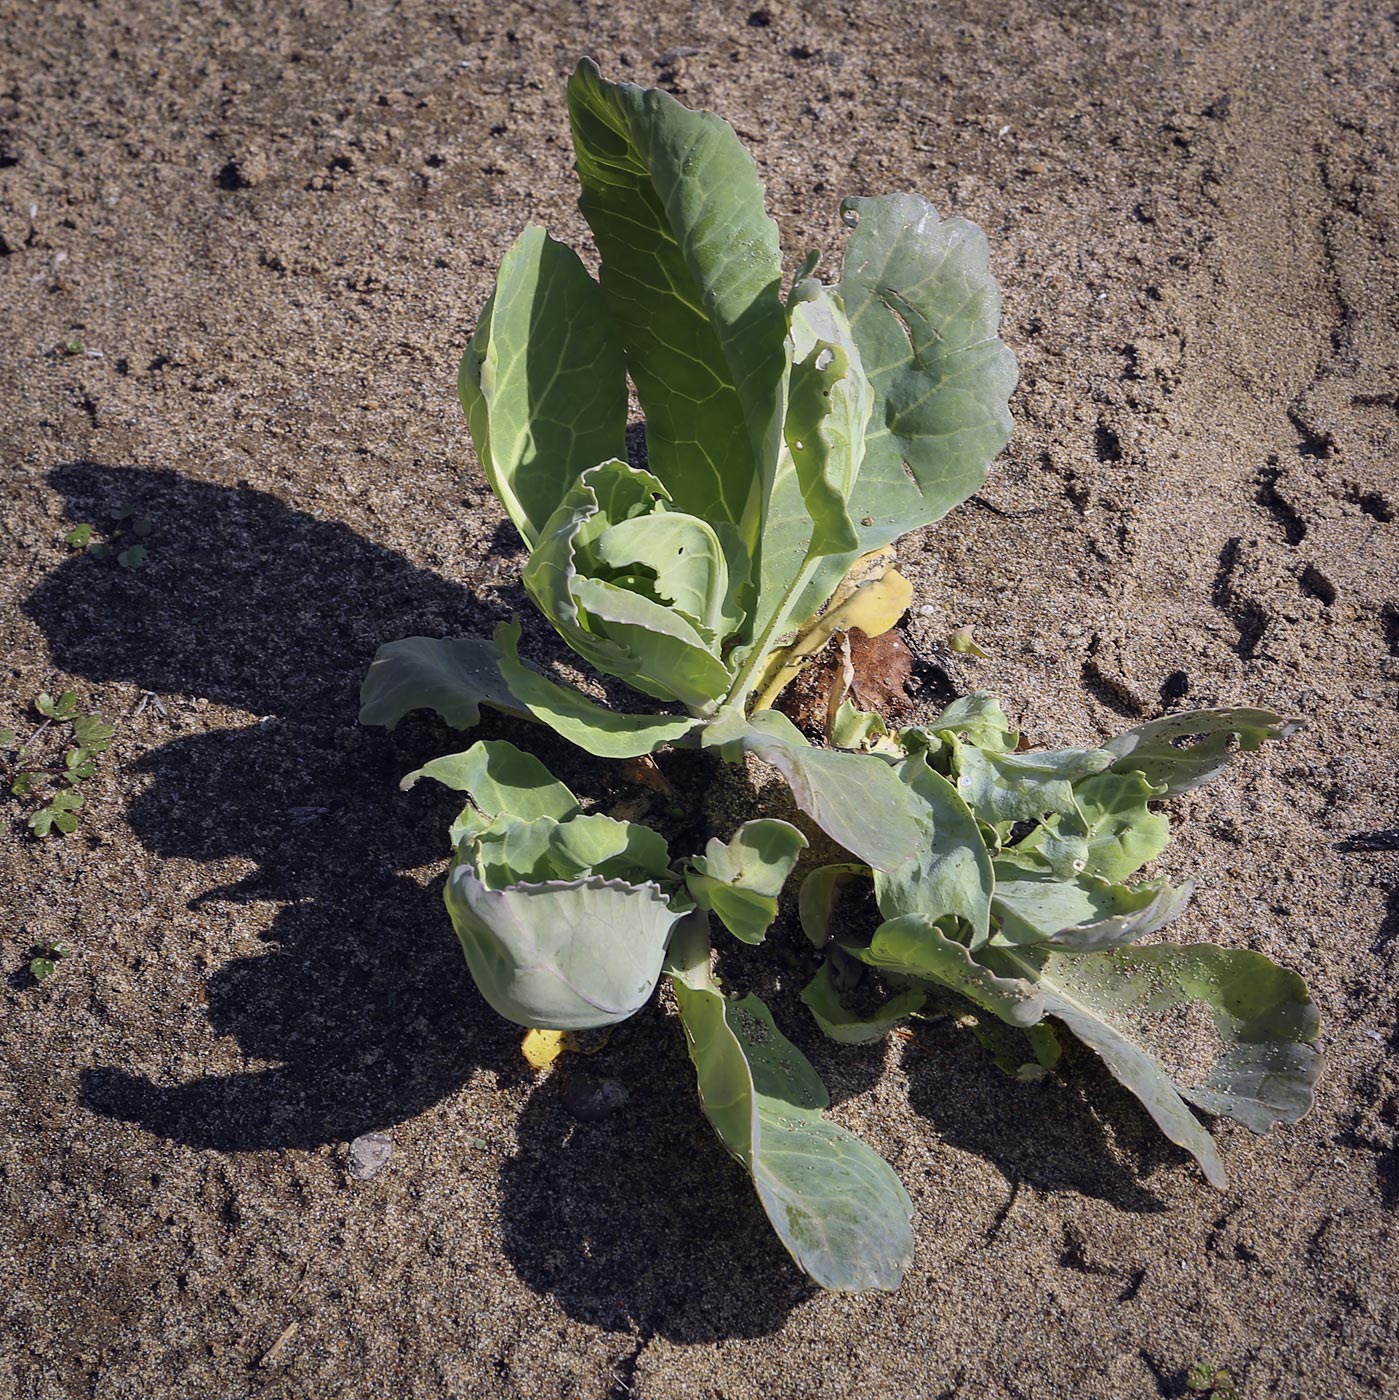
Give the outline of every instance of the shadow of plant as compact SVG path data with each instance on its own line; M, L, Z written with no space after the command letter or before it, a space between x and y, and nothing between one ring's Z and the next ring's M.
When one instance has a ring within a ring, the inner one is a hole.
M746 1173L726 1155L701 1112L678 1018L653 1006L617 1029L602 1055L570 1058L527 1100L520 1122L520 1141L528 1146L504 1168L502 1224L506 1251L520 1276L535 1289L554 1295L570 1315L593 1326L686 1342L765 1335L780 1328L793 1307L816 1291L799 1273L769 1227ZM624 1104L598 1121L578 1121L568 1103L576 1092L603 1079L626 1095Z
M1189 1158L1160 1135L1141 1109L1094 1058L1061 1033L1065 1056L1060 1069L1043 1082L1022 1083L1005 1074L971 1035L945 1021L928 1024L904 1051L903 1062L909 1077L910 1102L943 1141L991 1161L1012 1181L1024 1181L1042 1191L1073 1191L1106 1201L1123 1211L1154 1212L1166 1209L1161 1200L1138 1180L1140 1174L1164 1165L1183 1165Z
M441 823L427 820L426 803L389 813L400 761L365 763L317 748L325 740L295 724L275 721L241 730L174 740L146 756L135 769L153 780L127 813L141 843L162 855L211 860L236 855L257 863L246 880L200 894L195 907L277 901L282 905L264 936L267 951L231 962L207 976L208 1014L215 1033L235 1037L246 1056L275 1061L281 1067L163 1087L121 1070L92 1070L83 1075L82 1100L91 1108L199 1147L235 1150L310 1146L347 1139L414 1115L460 1087L478 1065L511 1054L511 1035L476 994L446 920L438 891L396 872L442 853Z
M442 732L424 723L384 741L355 726L357 686L378 642L410 632L487 632L497 619L474 596L339 525L294 510L266 493L200 484L171 473L77 463L51 473L73 519L102 518L114 504L131 505L154 522L149 563L140 573L115 570L80 555L64 563L26 600L25 611L45 631L57 666L95 680L122 680L154 693L203 696L262 718L246 727L178 737L145 755L134 767L151 781L127 809L133 833L153 853L208 861L240 856L256 868L236 885L203 893L195 904L279 901L265 955L235 960L207 978L210 1021L251 1056L277 1061L280 1067L162 1087L119 1068L85 1072L80 1092L87 1107L196 1146L232 1150L310 1145L343 1139L410 1116L458 1088L479 1062L507 1054L511 1036L476 995L442 913L439 894L403 874L443 855L443 821L450 802L395 800L399 774L444 746Z

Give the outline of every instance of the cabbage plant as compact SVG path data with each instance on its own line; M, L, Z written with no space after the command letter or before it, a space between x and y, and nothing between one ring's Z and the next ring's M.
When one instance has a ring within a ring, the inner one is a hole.
M998 337L999 296L981 231L909 194L846 198L839 207L849 231L838 279L823 283L809 254L785 288L777 236L752 161L726 123L657 91L609 83L585 60L567 86L583 213L593 233L601 276L539 227L527 227L507 253L460 367L459 393L486 478L529 549L522 582L540 611L581 659L651 701L627 712L606 706L521 659L517 620L487 639L409 638L382 646L363 686L362 722L391 726L419 707L464 730L478 723L482 704L549 728L591 754L624 760L683 745L776 769L800 810L846 854L805 874L798 902L802 926L824 956L802 998L823 1031L843 1043L881 1038L901 1019L953 1010L1022 1078L1052 1071L1065 1033L1087 1044L1218 1187L1224 1168L1196 1109L1263 1129L1306 1112L1316 1072L1317 1015L1301 980L1254 952L1146 941L1184 913L1192 888L1134 876L1166 846L1169 820L1158 804L1213 777L1231 758L1294 727L1266 710L1228 709L1169 716L1094 747L1028 752L991 696L966 696L927 724L899 729L845 700L833 714L832 745L815 744L771 702L837 631L892 627L910 600L889 548L904 533L932 524L977 489L1009 435L1015 359ZM825 1114L827 1092L759 998L722 988L712 968L712 930L760 945L808 838L789 822L760 817L680 858L648 827L589 812L534 756L497 739L433 761L404 781L430 777L464 794L445 891L447 908L482 996L502 1015L527 1027L570 1030L610 1026L638 1012L668 980L709 1123L752 1180L768 1218L800 1268L829 1289L896 1288L913 1258L911 1202L890 1166ZM1211 1059L1187 1074L1162 1059L1172 1017L1204 1015ZM879 914L875 926L857 934L839 902L865 885ZM644 466L627 457L629 384L646 418Z

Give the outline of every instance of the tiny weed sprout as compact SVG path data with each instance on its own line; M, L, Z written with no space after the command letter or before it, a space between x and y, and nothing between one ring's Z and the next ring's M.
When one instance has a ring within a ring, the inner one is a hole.
M67 944L61 941L52 941L33 950L33 955L28 965L28 971L35 982L43 982L55 972L59 961L68 955L70 950Z
M94 526L89 521L78 524L64 538L64 543L74 550L85 551L93 558L100 560L114 559L120 568L130 570L142 569L147 560L147 548L143 542L152 532L152 522L129 505L116 505L109 512L110 524L105 527L105 539L93 540Z
M1202 1362L1192 1366L1186 1374L1186 1386L1191 1394L1204 1395L1209 1400L1239 1400L1238 1392L1230 1374L1227 1370Z
M587 663L657 703L627 713L601 705L522 660L517 620L485 639L409 638L382 646L363 684L361 721L390 727L418 707L470 729L484 705L547 727L593 755L630 761L680 745L776 769L800 810L845 856L805 871L796 906L822 961L802 999L820 1029L841 1043L877 1040L908 1015L950 1012L974 1029L1009 1072L1031 1080L1055 1071L1064 1034L1088 1045L1216 1187L1226 1180L1214 1143L1194 1110L1233 1117L1256 1131L1299 1118L1311 1104L1318 1018L1301 979L1254 952L1144 941L1184 914L1192 886L1133 877L1165 848L1170 826L1160 804L1215 777L1232 758L1296 727L1267 711L1239 708L1168 715L1093 747L1028 752L992 696L973 693L924 723L902 728L850 699L848 670L819 743L771 706L785 685L853 629L875 638L899 621L913 592L892 566L892 544L971 496L1008 438L1015 360L998 338L999 296L981 231L910 194L847 198L840 207L848 235L838 278L823 284L811 253L786 286L755 166L728 125L656 91L609 83L585 60L567 86L582 206L601 261L597 281L572 250L530 226L508 251L460 368L459 393L487 480L529 549L522 582L544 617ZM535 757L500 739L431 761L403 782L430 778L464 795L444 897L473 976L488 1003L521 1026L569 1034L632 1017L668 979L709 1123L750 1178L770 1222L800 1268L828 1289L896 1288L913 1258L912 1204L891 1167L827 1116L824 1085L757 996L720 985L712 968L712 930L760 946L809 837L789 822L758 817L686 854L644 824L589 812ZM627 459L628 380L647 418L644 465ZM1200 1062L1178 1062L1184 1025ZM878 909L871 927L857 927L853 907Z
M45 692L36 697L33 707L42 720L23 742L13 728L0 728L0 782L30 810L26 824L35 836L42 838L56 832L64 836L75 830L85 801L79 787L96 773L96 757L109 747L115 731L100 715L81 713L76 693L69 690L56 698Z

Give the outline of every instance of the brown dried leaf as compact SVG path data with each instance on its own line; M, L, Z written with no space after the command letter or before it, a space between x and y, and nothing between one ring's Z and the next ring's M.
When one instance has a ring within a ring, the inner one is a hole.
M870 638L857 628L848 633L850 656L854 672L851 688L852 697L860 709L875 711L886 718L908 713L913 707L906 688L913 674L913 656L898 632L891 630Z
M829 738L831 718L847 694L860 709L875 711L886 717L906 715L914 708L906 688L913 671L913 656L899 634L891 630L871 638L857 627L837 636L783 691L775 706L808 733L820 733Z
M645 755L626 760L622 764L622 772L627 781L652 790L672 799L676 796L675 790L652 756Z

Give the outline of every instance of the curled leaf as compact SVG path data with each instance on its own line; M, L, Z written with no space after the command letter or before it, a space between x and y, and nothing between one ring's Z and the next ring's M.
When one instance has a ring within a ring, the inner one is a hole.
M1131 887L1084 874L1069 880L1057 880L1048 872L1009 862L997 862L992 909L999 923L999 941L1019 945L1044 943L1078 951L1095 951L1128 945L1166 926L1183 914L1194 889L1189 882L1176 888L1159 879Z
M452 829L456 852L444 892L447 906L478 988L499 1014L533 1028L561 1030L608 1025L633 1013L646 1001L657 980L669 933L680 914L669 905L665 887L671 883L665 839L648 828L581 811L572 793L537 760L505 741L484 741L408 775L406 785L428 775L468 794L469 805Z
M664 510L665 487L649 473L614 459L593 467L582 474L544 526L522 574L525 587L568 644L598 670L617 676L645 694L704 710L723 697L732 678L719 650L742 618L734 599L725 550L714 530L704 520Z
M835 748L857 750L869 747L889 734L888 726L880 714L860 709L847 700L842 702L836 712L829 734L830 741Z
M856 879L869 879L871 872L869 866L861 864L846 863L825 865L811 872L803 882L799 894L799 917L804 933L818 949L826 946L830 935L829 930L835 907L843 890Z
M1169 841L1169 819L1162 813L1149 810L1147 803L1165 795L1165 789L1152 784L1139 772L1122 774L1108 771L1074 783L1073 794L1078 813L1053 818L1018 842L1014 850L1040 855L1058 878L1069 878L1078 873L1097 876L1110 881L1121 881L1161 853Z
M972 656L981 659L989 659L989 654L975 642L970 628L959 628L948 635L947 642L949 649L955 653Z
M678 918L660 887L599 878L488 889L467 861L456 863L446 885L446 904L475 981L483 996L499 1014L524 1026L563 1030L610 1025L632 1015L646 1003L659 977L667 940Z
M811 525L810 538L804 545L806 556L850 553L860 543L845 503L858 476L874 396L862 366L843 309L829 290L812 279L797 285L789 305L790 372L784 438ZM769 517L781 515L775 499L770 498ZM777 591L765 577L769 590Z
M827 960L799 995L824 1033L837 1042L847 1044L867 1043L884 1038L899 1021L921 1009L927 1001L926 993L915 989L898 993L869 1015L862 1016L848 1007L839 992L831 963Z
M774 819L758 819L744 823L727 843L711 838L703 856L695 857L685 883L700 908L713 912L734 936L750 944L760 943L777 914L777 897L800 853L809 844L803 834L788 823Z
M813 280L797 279L789 301L787 404L782 446L764 510L757 631L761 631L802 570L813 559L858 552L859 540L846 503L860 471L873 395L845 314L836 295ZM840 577L838 564L831 581Z

